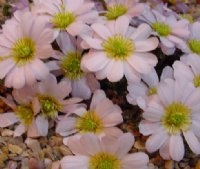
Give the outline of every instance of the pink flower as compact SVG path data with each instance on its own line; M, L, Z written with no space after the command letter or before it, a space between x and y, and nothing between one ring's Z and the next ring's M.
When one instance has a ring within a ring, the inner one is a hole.
M28 138L29 137L47 136L48 132L49 125L49 121L56 120L59 112L65 113L71 113L75 109L82 105L77 103L82 99L76 98L65 99L71 91L71 87L68 83L64 82L57 83L56 79L53 75L49 75L46 79L32 87L28 86L18 90L14 90L13 93L14 100L19 104L13 105L8 99L6 100L4 99L6 103L13 106L13 112L5 113L0 116L1 122L0 127L7 127L15 123L20 122L19 126L14 130L14 136L19 136L27 131Z
M180 81L186 81L191 83L196 87L200 87L200 66L199 68L200 63L200 59L198 55L192 55L188 56L185 55L180 58L181 61L177 61L173 64L174 72L174 77Z
M95 90L100 88L100 85L93 74L85 72L82 71L80 66L82 55L83 50L80 47L79 43L80 39L78 40L72 37L66 32L61 31L56 40L58 44L58 45L63 53L57 52L54 57L58 60L52 61L48 63L49 69L52 71L57 75L64 75L63 81L67 81L71 86L72 90L72 96L75 97L79 97L85 99L90 99L91 95Z
M128 153L132 146L134 142L134 137L129 133L124 134L117 139L114 139L106 136L101 139L91 134L83 136L79 139L69 139L69 147L75 156L65 156L61 161L61 165L62 169L90 169L108 169L106 168L113 169L131 169L135 168L140 169L148 169L147 163L148 165L149 160L148 156L144 153L140 152L128 154Z
M199 119L200 106L199 102L200 96L200 89L195 89L191 83L185 83L177 81L170 79L166 79L162 81L158 88L157 97L155 97L150 101L149 101L147 106L144 110L144 115L143 113L144 120L140 123L139 128L141 133L146 136L151 135L147 140L146 145L147 150L151 153L160 150L160 155L165 159L172 159L176 161L182 160L184 155L184 148L183 137L184 137L191 150L196 154L200 154L200 143L198 139L200 136L199 129L200 131L200 117Z
M123 122L122 113L122 112L119 106L115 105L108 98L107 99L105 94L102 90L98 90L96 91L95 91L93 96L91 102L89 110L86 110L85 107L81 107L74 110L74 115L77 115L75 116L68 116L59 121L57 126L56 128L56 132L63 136L68 136L72 134L76 134L76 137L88 133L93 133L101 137L105 135L110 135L116 137L122 134L122 131L116 127L115 126ZM67 137L64 141L66 143L68 139Z
M150 27L146 24L142 24L137 28L133 28L129 26L129 20L126 16L122 16L115 21L111 21L104 25L100 23L96 23L91 26L95 33L94 37L88 36L89 35L82 36L85 41L90 49L89 53L84 56L81 63L83 70L87 70L96 74L97 79L103 79L107 77L110 82L116 82L120 80L125 75L128 80L134 82L139 81L141 73L147 74L157 63L157 59L156 56L148 52L154 49L158 46L158 41L156 37L148 38L152 31Z
M186 55L191 56L195 56L199 57L200 55L200 34L199 36L200 32L200 22L196 22L192 24L191 23L190 30L191 31L190 35L185 43L181 44L180 47L181 49Z
M34 13L35 13L42 16L46 18L46 21L52 25L54 29L54 37L56 38L61 30L66 30L70 35L75 36L83 32L87 28L86 24L88 24L92 23L96 20L98 16L98 11L94 10L95 4L92 2L85 2L85 0L74 0L73 2L70 0L47 0L45 1L37 2L35 7L34 9Z
M107 7L107 11L105 12L105 16L107 20L114 20L120 17L121 16L127 16L131 21L132 17L134 17L138 16L143 12L144 8L144 7L142 3L138 3L138 0L105 0Z
M48 68L42 60L49 58L52 54L52 49L51 44L53 35L51 30L45 27L45 25L40 17L33 17L30 12L25 10L23 11L18 11L14 13L14 17L10 20L6 21L6 22L3 26L3 32L0 36L0 79L5 78L5 87L13 87L18 89L23 87L27 84L28 85L33 85L37 80L41 80L47 77L49 73Z
M156 94L157 94L157 88L159 84L159 78L155 69L151 69L153 70L147 74L143 76L141 81L136 83L128 83L128 87L127 88L128 92L127 99L130 104L137 105L141 108L145 108L148 101L149 100ZM173 76L173 70L171 67L167 66L163 69L163 71L160 79L161 81L167 78L172 78Z
M148 6L140 18L141 19L148 23L153 29L155 31L152 33L160 38L160 45L163 52L164 53L167 55L169 55L173 54L176 48L176 47L180 47L180 45L184 43L184 42L188 37L190 32L189 31L189 22L186 20L185 19L179 20L173 15L171 15L167 17L163 15L159 12L155 10L151 10Z

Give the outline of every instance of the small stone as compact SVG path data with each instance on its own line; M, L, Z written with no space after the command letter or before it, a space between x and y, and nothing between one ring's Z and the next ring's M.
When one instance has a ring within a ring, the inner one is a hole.
M25 142L28 147L29 148L34 152L39 153L41 150L40 144L38 140L32 139L31 138L27 138Z
M200 169L200 160L198 160L197 165L196 163L195 169Z
M23 151L23 149L16 145L10 144L8 144L8 149L11 153L16 154L21 154Z
M12 130L6 129L4 130L3 130L1 134L3 137L8 136L13 136L13 132L14 133Z
M4 163L8 158L7 154L3 153L0 153L0 167L3 167L4 165Z
M69 148L63 145L59 147L59 149L63 156L72 155L72 153Z
M136 141L134 144L134 147L139 150L145 150L145 144L144 143L140 141Z
M171 160L167 161L165 161L165 169L174 169L174 162Z

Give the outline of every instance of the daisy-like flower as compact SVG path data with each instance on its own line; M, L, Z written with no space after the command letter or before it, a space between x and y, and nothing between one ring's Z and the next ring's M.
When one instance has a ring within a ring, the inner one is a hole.
M49 58L52 54L52 48L51 43L53 38L53 34L50 28L46 28L42 18L38 17L34 17L29 11L25 10L21 11L14 12L14 17L10 20L6 21L5 25L3 25L2 34L0 34L0 79L5 78L5 87L13 87L18 89L21 88L27 84L32 85L37 81L35 80L40 80L44 79L48 76L49 72L48 68L42 60Z
M71 91L71 87L68 83L64 82L57 83L55 76L49 75L46 79L32 87L28 86L18 90L13 90L13 94L14 100L19 104L13 106L8 100L2 99L7 103L12 106L14 112L5 113L0 116L1 127L7 127L15 123L20 122L19 126L15 129L14 134L15 136L19 136L27 131L28 138L29 137L47 136L48 132L49 124L49 120L56 120L58 116L58 112L67 113L72 113L74 109L76 109L81 105L77 104L82 100L78 98L65 99Z
M54 30L54 35L55 39L58 36L59 32L65 30L70 34L73 36L75 36L79 34L83 31L84 31L86 24L88 24L92 23L96 20L98 16L98 12L94 9L95 5L93 2L89 2L85 0L74 0L73 2L70 0L48 0L44 1L39 2L41 3L36 3L36 5L33 12L46 18L46 21L52 25L55 31Z
M180 49L181 47L181 49L186 55L190 56L195 55L199 57L200 55L200 34L199 36L200 30L200 22L196 22L192 24L191 23L190 30L191 32L189 37L185 43L181 44Z
M153 34L159 37L160 39L160 45L163 52L164 53L167 55L169 55L173 54L177 46L178 47L184 43L184 42L189 35L189 23L188 21L184 19L178 20L177 19L174 15L171 15L167 17L163 15L159 12L155 10L151 10L148 6L140 18L146 22L151 26L154 31Z
M121 16L126 16L130 18L128 19L132 19L132 17L135 17L140 15L143 11L144 7L142 3L138 3L138 0L106 0L107 12L106 10L105 16L107 20L115 20Z
M83 107L77 108L77 109L73 111L76 116L72 116L64 118L59 122L56 128L56 132L63 136L67 136L75 133L77 137L87 133L92 133L101 137L105 135L117 136L122 134L122 131L116 127L115 126L123 122L122 113L122 112L119 106L113 104L112 101L107 98L106 97L105 93L101 90L96 90L98 91L95 91L91 102L89 110L87 110ZM64 139L64 143L67 144L68 137Z
M83 36L83 38L88 45L90 51L83 58L81 64L82 69L90 71L96 74L97 79L103 79L107 77L110 82L116 82L120 80L125 75L129 81L138 81L140 78L140 74L142 73L146 74L157 64L157 60L156 56L148 52L155 49L158 45L158 39L154 37L148 38L152 31L150 27L146 24L142 24L137 28L133 28L129 26L129 19L124 16L120 16L116 21L108 22L105 25L100 23L92 24L92 28L96 34L92 37L87 35Z
M83 50L80 48L79 41L74 38L69 36L70 35L65 32L61 32L57 39L56 39L59 46L63 53L59 53L55 56L57 60L58 61L52 61L48 63L50 70L53 70L58 76L59 74L64 75L63 81L64 80L71 84L72 92L72 96L75 97L79 97L85 99L90 99L92 92L100 88L100 85L93 74L84 72L81 70L80 66L82 55Z
M141 108L145 108L148 101L149 99L150 101L152 96L153 97L156 93L157 95L157 88L159 84L159 78L155 69L151 69L153 70L151 72L147 74L142 76L142 80L140 82L134 83L128 83L128 88L127 86L128 92L127 99L130 104L137 105ZM172 78L173 76L173 70L171 67L167 66L163 69L163 71L160 78L161 81L167 78Z
M175 79L179 79L177 80L182 81L188 80L187 81L192 83L195 87L200 87L200 70L199 63L200 65L200 60L199 56L195 56L193 55L189 57L187 56L183 56L181 57L181 61L176 61L173 65L174 71L174 75Z
M166 79L162 81L157 90L157 97L155 97L149 101L146 109L144 109L144 115L143 113L144 120L140 123L139 128L141 133L146 136L151 135L147 140L146 145L147 150L152 153L160 149L160 155L165 159L172 159L178 161L182 160L184 155L184 148L183 137L184 137L191 150L196 154L200 154L200 143L198 139L200 135L199 131L200 129L200 117L199 119L200 106L199 102L200 96L200 88L196 89L191 83L177 81L170 79Z
M28 86L30 87L25 86L24 88L17 90L13 90L12 97L2 98L1 99L12 108L13 111L0 114L0 127L5 128L3 127L8 127L14 124L18 124L15 129L14 132L13 136L15 137L20 136L24 133L27 132L27 136L30 137L38 137L43 135L43 131L38 129L42 126L37 124L40 117L36 118L33 117L38 115L38 102L34 99L33 98L35 94L35 89L36 88ZM14 103L16 102L17 104Z
M65 156L61 161L61 165L62 169L73 169L71 168L78 169L131 169L135 168L140 169L148 169L147 165L149 161L148 157L145 153L141 152L134 153L128 154L129 151L133 145L134 141L134 137L130 133L124 134L117 139L113 139L106 136L100 139L94 135L90 134L83 136L79 139L69 139L69 147L75 156Z

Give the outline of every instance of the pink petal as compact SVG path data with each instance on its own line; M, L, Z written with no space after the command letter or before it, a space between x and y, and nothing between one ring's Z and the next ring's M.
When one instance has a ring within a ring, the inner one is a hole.
M107 27L100 23L96 23L91 26L94 31L102 38L106 40L108 38L113 35L111 33L110 31L109 31Z
M127 154L122 160L122 168L125 169L131 169L135 168L140 169L138 168L144 169L146 168L147 169L147 165L149 161L149 158L147 154L146 156L146 154L142 152L138 152L138 153Z
M36 125L39 132L41 136L47 136L48 132L48 126L49 128L48 120L43 117L44 116L39 115L38 117L37 115L36 121Z
M22 124L21 124L17 126L14 132L14 137L18 137L25 133L26 131L26 127Z
M68 31L70 35L75 36L79 34L83 31L84 25L82 22L75 22L73 23L67 27L67 31Z
M88 169L89 165L89 158L85 156L64 156L66 157L62 158L61 163L61 167L64 169Z
M186 131L188 132L183 132L183 134L185 138L185 139L189 146L192 151L196 154L200 154L200 143L198 139L194 134L193 131Z
M115 112L112 113L108 115L103 119L103 123L105 127L108 127L115 126L123 122L123 119L121 114L119 113L113 113Z
M130 133L126 133L119 137L118 142L118 149L116 153L116 154L119 158L123 158L130 150L134 143L134 139L135 140L133 135Z
M127 60L130 65L136 70L140 73L142 73L146 74L146 73L150 72L153 67L156 66L156 65L158 61L154 54L148 53L133 53L135 54L127 59Z
M169 147L170 155L173 160L178 161L182 160L183 159L185 150L183 142L182 136L178 134L179 135L172 135L170 136Z
M107 98L106 97L106 96L103 90L96 90L93 95L93 97L91 101L90 108L90 110L95 111L95 110L97 106L102 100L103 99Z
M106 56L104 52L93 52L89 53L83 57L81 64L82 66L87 68L89 70L93 72L95 72L104 68L109 61L109 60Z
M108 80L111 82L115 82L119 81L123 78L124 72L124 66L122 61L114 61L111 69L107 76Z
M157 48L157 47L159 43L158 39L154 37L141 41L136 41L134 42L135 46L135 51L138 52L146 52L151 51Z
M14 113L10 112L8 112L6 113L0 114L0 127L2 128L7 127L13 125L13 124L18 122L19 120Z
M115 32L116 34L120 34L125 35L126 31L127 32L129 25L130 21L128 17L124 16L122 16L118 18L115 23Z
M163 130L159 130L161 131L158 131L151 136L147 139L146 144L147 151L151 153L157 151L164 143L167 138L167 135L165 131Z
M12 69L15 65L14 61L13 60L9 58L10 59L7 59L3 61L0 62L0 79L3 79L9 72L9 71L13 70Z

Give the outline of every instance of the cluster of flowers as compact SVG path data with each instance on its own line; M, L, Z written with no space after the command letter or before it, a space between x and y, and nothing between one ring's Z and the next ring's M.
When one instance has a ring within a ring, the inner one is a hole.
M122 111L120 107L112 103L100 88L100 84L98 80L107 79L111 82L118 82L125 76L128 83L127 88L128 92L127 99L130 104L137 105L144 111L142 120L139 125L139 131L145 136L150 135L146 142L146 150L151 153L159 150L163 159L172 159L180 162L184 155L184 149L183 136L191 149L195 154L200 154L200 65L200 22L195 22L187 15L179 15L172 11L164 5L160 5L152 9L149 5L133 0L104 0L102 6L90 0L34 0L33 4L25 3L14 13L13 17L5 22L0 33L0 79L4 79L4 85L9 88L13 88L12 94L1 98L13 111L0 114L0 127L7 127L15 124L14 137L20 136L25 133L29 137L36 138L42 136L47 136L49 128L56 124L55 131L64 137L63 142L70 148L74 155L64 157L61 161L62 169L128 169L137 168L146 169L149 161L148 156L142 152L128 154L134 142L134 136L129 133L125 134L116 126L123 122ZM166 66L159 78L155 70L158 60L152 51L158 48L166 55L173 55L176 49L182 50L183 55L179 61L175 61L172 67ZM89 108L81 101L91 99Z

